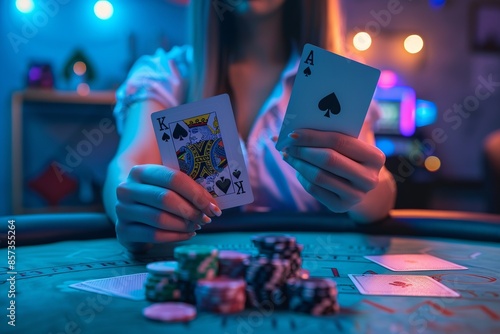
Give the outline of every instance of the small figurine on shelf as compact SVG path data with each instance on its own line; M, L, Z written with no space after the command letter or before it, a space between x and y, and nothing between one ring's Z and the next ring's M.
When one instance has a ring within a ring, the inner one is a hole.
M68 60L65 65L63 69L63 75L65 79L68 83L71 89L76 89L77 93L83 96L87 96L90 92L90 88L88 84L95 79L95 73L88 59L81 50L76 50L72 56Z
M51 65L46 63L37 63L33 62L35 63L30 64L28 71L27 84L28 88L33 89L54 89L54 77Z

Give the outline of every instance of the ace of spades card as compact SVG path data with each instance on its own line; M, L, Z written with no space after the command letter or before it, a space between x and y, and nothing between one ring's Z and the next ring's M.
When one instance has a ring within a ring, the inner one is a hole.
M330 52L310 44L306 44L303 49L300 63L292 90L291 95L276 146L277 150L282 150L287 144L286 136L294 130L301 128L340 132L354 137L358 137L376 87L380 74L380 70Z
M253 202L253 197L231 105L228 94L224 94L156 112L151 115L153 125L163 164L168 167L185 173L202 186L215 198L220 208L224 209L247 204Z

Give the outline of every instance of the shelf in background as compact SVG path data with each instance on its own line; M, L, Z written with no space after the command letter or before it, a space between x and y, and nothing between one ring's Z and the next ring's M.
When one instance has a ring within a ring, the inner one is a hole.
M107 120L107 125L113 122L113 107L116 103L114 91L92 91L86 96L82 96L73 91L66 91L39 89L24 90L12 93L12 210L14 214L51 212L102 211L101 194L102 179L106 172L107 165L115 152L119 138L117 132L102 132L100 126L102 120ZM69 177L66 184L73 182L76 186L69 187L66 194L62 194L57 205L50 204L45 194L53 195L62 183L61 175ZM67 167L63 173L54 168L54 163ZM70 151L73 158L78 153L79 162L70 163ZM33 181L38 183L34 186L28 184ZM77 153L78 150L84 148L85 152ZM91 133L95 133L93 138L89 138ZM101 131L99 135L95 135L96 131ZM54 183L54 175L58 176Z
M13 95L13 99L23 99L24 101L41 102L64 103L91 104L113 104L116 102L115 97L115 91L91 91L88 95L84 96L80 95L74 91L67 91L43 89L27 89L29 90L15 92Z

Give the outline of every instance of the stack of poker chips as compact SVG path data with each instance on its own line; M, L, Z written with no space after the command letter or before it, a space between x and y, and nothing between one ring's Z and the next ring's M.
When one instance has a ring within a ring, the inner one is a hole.
M285 284L290 272L290 261L282 259L275 259L264 257L253 257L246 260L247 269L245 278L247 285L247 293L249 304L255 308L268 307L270 303L275 308L284 308L286 305Z
M335 281L329 279L315 278L310 278L306 279L289 279L286 284L286 291L289 304L289 309L292 311L305 313L318 316L334 314L338 313L340 309L337 296L338 296L338 292Z
M165 261L163 262L155 262L147 265L147 270L148 272L145 283L145 295L148 300L155 302L159 302L179 300L181 295L178 285L178 277L177 273L178 263L175 261Z
M295 278L300 277L302 262L301 253L303 249L303 245L297 244L295 237L284 234L272 235L274 234L263 234L254 236L252 239L253 245L257 248L259 257L266 257L272 259L280 259L289 260L290 264L289 278Z
M204 279L198 280L195 291L196 301L197 308L202 311L212 312L225 314L241 312L245 309L246 300L246 296L245 292L246 284L243 279L234 279L226 277L218 277L212 280Z
M217 276L218 268L218 250L216 247L207 245L187 245L185 246L176 247L174 251L174 256L178 263L178 270L179 280L178 284L181 291L181 300L188 303L192 304L196 303L194 292L196 286L196 282L200 279L212 279Z
M245 278L245 274L246 270L245 262L249 257L251 255L244 253L235 251L225 250L221 250L218 255L219 267L219 275L231 278Z

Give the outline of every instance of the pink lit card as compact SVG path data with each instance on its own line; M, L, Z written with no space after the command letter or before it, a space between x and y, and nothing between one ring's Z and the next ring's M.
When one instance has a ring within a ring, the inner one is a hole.
M461 297L458 293L428 276L414 275L356 275L348 274L349 277L362 295L382 295L405 296L448 297Z
M428 254L389 254L387 255L369 256L365 256L365 258L385 267L393 271L418 271L441 270L463 270L468 268L439 258Z

